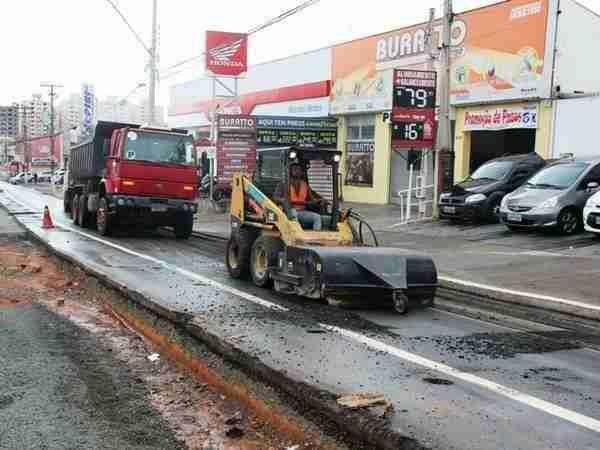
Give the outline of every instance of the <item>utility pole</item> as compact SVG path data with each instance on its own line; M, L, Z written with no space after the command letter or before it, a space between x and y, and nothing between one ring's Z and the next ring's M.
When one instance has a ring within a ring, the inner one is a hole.
M157 21L157 0L152 0L153 4L152 17L152 34L150 52L150 66L149 89L149 107L150 123L151 125L155 123L156 95L157 69L157 36L158 32Z
M440 104L435 167L435 183L436 187L434 190L434 212L437 217L437 208L439 192L440 164L441 163L440 152L452 152L451 131L450 104L450 73L451 57L451 27L453 20L453 15L452 0L444 0L444 8L442 22L443 27L442 29L441 52L440 56L439 91Z
M62 85L51 83L43 83L39 86L49 88L50 104L50 133L51 155L51 171L54 175L55 165L55 113L54 100L57 95L56 89L64 86Z
M22 117L22 131L23 153L24 164L26 165L27 171L31 170L31 154L29 145L28 130L27 123L28 113L32 113L35 109L31 106L27 106L23 104L16 105L18 116Z

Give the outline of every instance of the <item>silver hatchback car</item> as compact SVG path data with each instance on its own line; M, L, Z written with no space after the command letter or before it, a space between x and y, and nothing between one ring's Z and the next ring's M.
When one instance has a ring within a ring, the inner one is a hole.
M599 190L600 182L600 160L583 161L577 160L562 160L546 167L538 172L517 190L505 196L501 203L499 216L501 221L511 229L538 228L553 228L563 234L574 234L582 229L582 211L589 197Z

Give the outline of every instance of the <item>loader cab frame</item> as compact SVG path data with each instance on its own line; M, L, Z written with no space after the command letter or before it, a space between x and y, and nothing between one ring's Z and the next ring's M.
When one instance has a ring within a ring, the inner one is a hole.
M293 164L301 164L308 182L308 171L312 161L321 161L331 167L332 184L332 200L325 202L328 206L321 211L316 211L323 215L331 216L329 229L335 231L340 217L339 166L341 159L341 152L333 150L310 147L276 147L278 148L259 149L257 155L257 162L254 177L254 184L270 198L274 200L274 193L278 185L283 182L285 192L289 192L290 184L290 169ZM289 218L292 208L289 198L286 194L282 208Z

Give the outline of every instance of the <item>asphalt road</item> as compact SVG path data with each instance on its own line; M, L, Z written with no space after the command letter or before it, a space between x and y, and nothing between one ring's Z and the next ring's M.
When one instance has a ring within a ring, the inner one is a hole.
M8 450L41 449L176 449L180 448L168 427L148 403L144 385L137 382L123 365L90 334L37 304L0 309L0 420L0 448Z
M0 200L16 211L29 207L38 212L47 203L63 229L46 232L39 229L40 215L18 214L25 225L62 252L87 264L99 272L149 297L164 307L194 314L196 323L271 367L296 379L335 393L380 392L394 405L391 425L433 448L448 449L600 449L600 353L553 339L561 330L548 329L544 337L520 332L434 310L416 311L405 317L397 316L390 310L371 310L353 313L302 299L283 297L244 283L233 282L226 276L217 245L197 241L181 242L165 235L142 235L103 239L93 231L74 228L62 214L60 201L24 188L3 186L11 196L0 195Z

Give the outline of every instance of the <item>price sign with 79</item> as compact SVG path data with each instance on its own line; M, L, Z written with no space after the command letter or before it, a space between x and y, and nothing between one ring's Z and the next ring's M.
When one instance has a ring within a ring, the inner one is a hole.
M436 93L434 87L415 87L399 86L395 88L394 107L401 108L415 108L420 109L435 108L435 97Z

